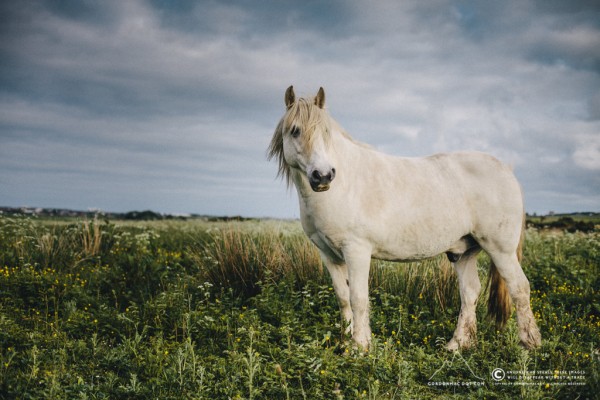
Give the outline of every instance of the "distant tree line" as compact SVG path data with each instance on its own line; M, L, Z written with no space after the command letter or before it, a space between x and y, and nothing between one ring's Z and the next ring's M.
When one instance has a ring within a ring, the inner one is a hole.
M544 217L540 217L536 220L530 219L527 222L527 226L539 229L560 229L572 233L579 231L580 232L591 232L595 230L595 224L591 221L575 220L571 217L560 217L559 219L552 221L547 221Z

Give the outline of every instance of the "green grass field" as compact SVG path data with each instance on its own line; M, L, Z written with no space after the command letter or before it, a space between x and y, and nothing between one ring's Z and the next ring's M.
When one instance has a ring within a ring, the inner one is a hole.
M390 399L505 398L509 399L594 398L599 391L600 289L600 233L527 232L523 267L532 285L532 306L543 336L543 348L530 352L519 347L514 316L504 331L498 332L485 318L487 292L482 294L478 310L479 343L475 349L451 354L442 347L452 336L460 304L454 271L444 256L418 263L396 264L373 261L371 277L371 321L374 345L366 355L354 349L344 332L332 287L315 251L295 222L262 221L227 223L193 221L119 222L62 220L0 216L0 399ZM481 280L485 283L489 261L482 255L479 261Z

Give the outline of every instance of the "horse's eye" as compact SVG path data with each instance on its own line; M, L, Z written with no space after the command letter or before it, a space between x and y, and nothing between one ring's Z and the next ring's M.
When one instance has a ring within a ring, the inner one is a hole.
M299 128L297 127L293 127L290 133L293 138L295 138L299 137L301 132Z

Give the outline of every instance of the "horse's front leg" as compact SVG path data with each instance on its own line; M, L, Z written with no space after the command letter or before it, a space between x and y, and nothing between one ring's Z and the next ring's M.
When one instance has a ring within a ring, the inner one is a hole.
M336 294L339 304L341 313L346 326L346 333L352 333L352 320L353 316L350 301L350 296L348 274L348 270L346 265L343 261L333 260L321 251L321 257L331 277L334 290Z
M369 308L368 285L371 256L371 249L365 246L349 246L344 249L343 253L348 269L348 278L350 301L353 317L353 328L352 333L353 339L358 345L364 349L368 349L370 344L371 338Z

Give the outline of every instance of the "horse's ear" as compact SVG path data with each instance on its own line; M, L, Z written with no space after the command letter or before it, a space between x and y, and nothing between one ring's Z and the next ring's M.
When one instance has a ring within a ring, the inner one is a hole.
M287 109L288 109L294 104L295 100L295 95L293 90L293 86L289 86L286 91L285 94L285 104Z
M316 104L319 108L323 109L325 104L325 93L323 88L321 86L315 98L315 106Z

